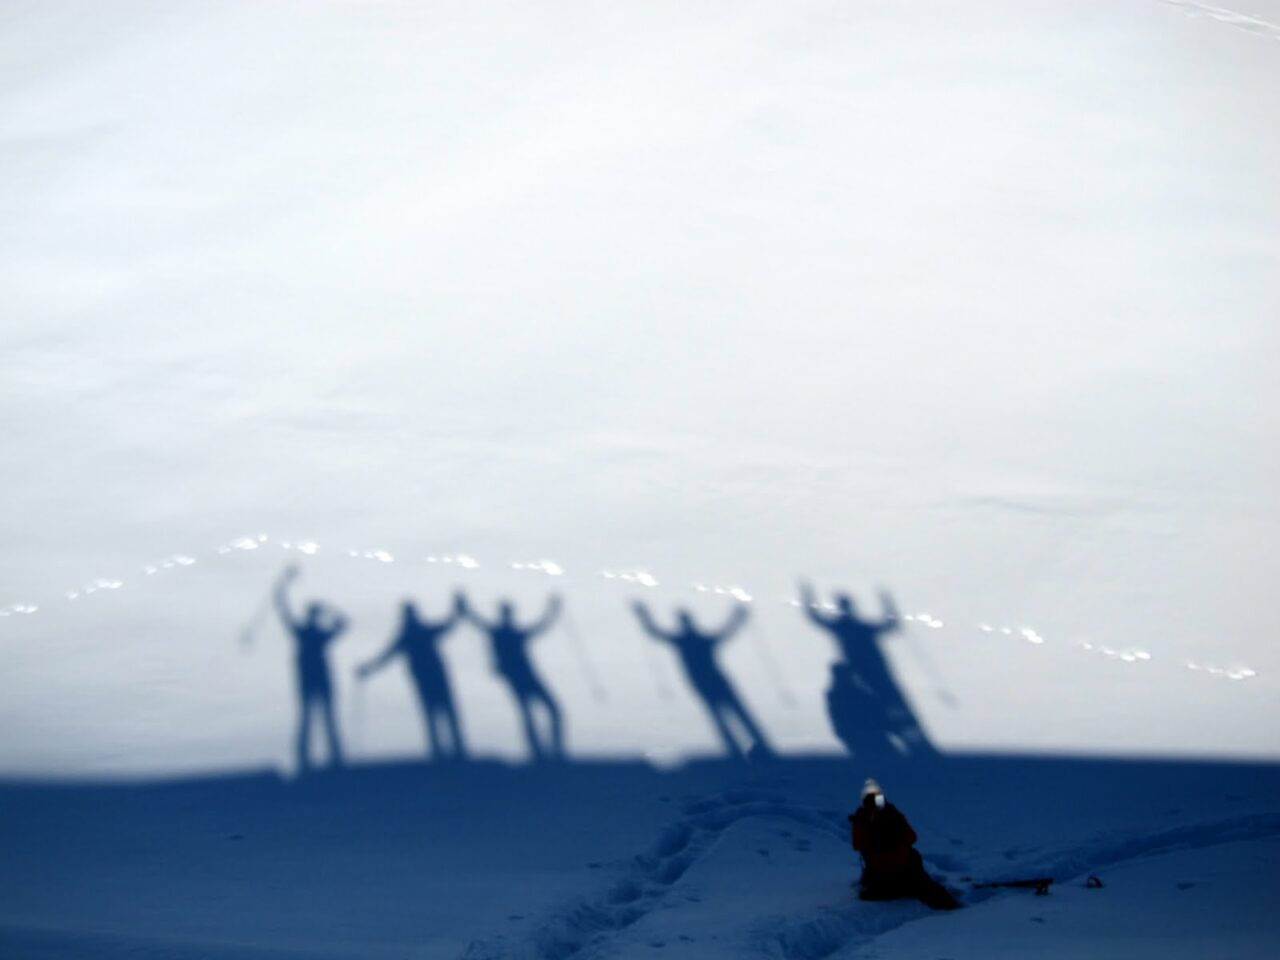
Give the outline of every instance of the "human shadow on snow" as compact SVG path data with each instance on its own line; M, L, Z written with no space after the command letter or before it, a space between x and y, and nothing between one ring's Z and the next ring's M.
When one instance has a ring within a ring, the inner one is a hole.
M397 658L403 658L411 679L423 720L431 759L460 761L467 757L466 742L447 667L441 651L442 640L467 616L465 597L460 593L455 596L452 608L444 618L433 621L423 618L414 602L408 599L403 603L399 630L382 653L357 668L357 679L365 680Z
M689 609L676 610L676 629L666 630L659 627L646 606L638 601L632 607L644 632L653 639L671 646L678 656L689 686L702 703L720 738L726 754L741 759L762 759L772 753L767 737L717 660L717 650L744 625L749 615L745 606L737 605L717 632L698 627Z
M809 621L834 639L840 658L832 664L826 698L827 711L833 731L852 755L868 762L923 760L935 751L894 675L882 646L886 638L902 629L902 618L888 590L880 593L881 615L876 619L861 617L850 594L844 592L836 593L834 604L820 604L810 584L801 584L801 608Z
M424 728L428 759L459 762L469 758L460 709L442 648L447 636L460 626L473 626L489 640L493 671L509 690L531 761L567 761L564 711L535 664L530 645L559 622L563 608L560 597L552 595L538 620L521 622L510 599L498 602L493 618L485 617L459 590L445 616L428 620L412 599L403 601L398 629L383 651L358 667L355 676L363 682L396 661L404 662L416 696ZM839 658L831 665L825 704L833 733L851 754L867 762L919 762L935 752L897 680L881 644L902 627L902 619L888 591L881 592L881 616L875 620L860 615L849 593L837 593L833 604L820 604L811 586L801 584L801 608L807 620L834 639ZM761 762L774 754L768 736L719 661L719 651L748 622L748 607L738 603L718 630L699 626L689 609L676 609L673 629L660 626L647 606L638 602L631 606L646 637L669 646L678 658L689 689L704 708L727 757ZM283 625L294 641L298 713L294 760L300 773L316 769L310 735L319 721L331 766L341 766L344 756L336 718L334 685L329 664L328 649L348 626L347 618L331 604L314 600L301 617L295 614L287 594L299 571L290 566L275 585L273 599Z

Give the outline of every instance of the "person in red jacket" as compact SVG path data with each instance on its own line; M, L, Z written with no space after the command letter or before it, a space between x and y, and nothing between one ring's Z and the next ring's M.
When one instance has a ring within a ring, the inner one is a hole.
M863 787L861 804L857 812L850 816L853 849L861 854L864 866L860 882L860 898L866 900L885 900L915 897L934 909L954 909L960 905L949 891L926 873L920 853L914 848L917 835L904 815L894 805L887 802L881 789L874 779L868 779Z

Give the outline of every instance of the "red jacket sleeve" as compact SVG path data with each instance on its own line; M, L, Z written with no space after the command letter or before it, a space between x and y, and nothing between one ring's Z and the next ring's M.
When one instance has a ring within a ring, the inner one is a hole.
M851 838L852 848L856 851L861 851L864 847L866 840L865 831L865 825L858 814L849 815L849 819L851 827Z

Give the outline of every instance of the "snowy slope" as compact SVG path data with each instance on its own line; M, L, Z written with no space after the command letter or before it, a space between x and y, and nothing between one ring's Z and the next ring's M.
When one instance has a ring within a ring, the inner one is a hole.
M923 857L968 903L961 912L937 917L917 903L860 903L851 884L858 874L845 819L866 768L850 760L787 760L759 766L706 761L663 773L633 762L511 768L491 764L369 767L288 784L263 774L157 784L0 786L0 836L8 867L0 877L0 946L5 957L380 958L504 958L705 957L990 956L1268 956L1278 933L1272 905L1280 888L1280 771L1274 766L958 756L874 769L918 830ZM1058 881L1045 899L1022 891L979 894L971 882L1048 875ZM1102 890L1083 889L1090 874L1103 878Z
M774 957L1266 956L1275 949L1279 657L1268 605L1278 563L1280 220L1280 7L1275 0L805 3L219 2L16 0L0 5L0 893L0 957L370 958ZM531 654L566 720L568 760L530 766L518 716L477 628L461 626L442 643L471 762L427 765L414 690L400 664L361 683L353 672L394 637L403 600L438 618L459 588L483 617L507 599L527 621L557 592L566 611ZM916 825L927 861L970 902L957 916L854 900L843 818L867 773L879 776ZM268 600L282 566L303 566L294 604L320 598L351 618L331 657L347 770L296 778L291 646ZM712 630L739 604L751 617L718 664L778 756L731 764L671 647L647 637L628 605L640 598L666 630L683 608ZM903 612L898 631L860 647L897 724L827 700L837 646L797 606L797 581L812 579L824 602L849 589L869 623L886 589ZM966 879L1016 876L1052 872L1054 894L973 896ZM902 757L887 734L927 736Z

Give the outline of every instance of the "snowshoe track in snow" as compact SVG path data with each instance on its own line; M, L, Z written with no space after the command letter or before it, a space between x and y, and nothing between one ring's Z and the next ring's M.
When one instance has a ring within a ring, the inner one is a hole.
M621 876L605 890L568 907L542 923L531 936L520 942L501 936L473 942L464 954L464 960L497 960L502 957L526 960L557 960L606 956L612 938L664 904L674 886L714 845L729 827L748 818L763 818L795 822L831 835L838 844L846 842L847 826L844 815L834 811L820 811L788 804L780 797L764 791L735 789L684 805L681 818L666 828L647 852L633 857ZM784 953L786 957L809 958L825 953ZM797 849L805 849L804 841L797 841Z
M777 795L755 790L733 790L685 804L680 818L664 829L648 851L634 857L605 889L555 912L526 937L495 936L471 943L462 960L598 960L619 955L619 936L646 917L679 901L674 886L715 847L727 830L745 821L762 819L794 823L830 836L836 845L847 844L847 825L844 814L789 804ZM1010 850L999 856L1021 876L1031 872L1065 881L1136 859L1239 840L1280 835L1280 814L1253 814L1212 821L1190 828L1184 825L1150 833L1118 833L1060 851ZM926 907L911 900L876 904L872 910L851 891L847 904L828 905L797 914L758 918L745 937L750 955L785 960L817 960L856 951L859 945L913 920L932 915ZM932 870L940 867L948 873L974 868L958 858L925 856ZM994 889L968 895L970 904L1008 895L1010 891ZM809 842L783 831L778 834L796 851L808 850Z
M1280 814L1263 814L1243 815L1201 823L1193 826L1181 825L1149 833L1116 832L1067 849L1022 858L1023 850L1007 850L1003 858L1017 864L1017 873L988 878L997 881L1029 876L1048 876L1060 881L1068 881L1117 865L1148 857L1186 850L1192 850L1238 841L1280 836ZM988 891L974 899L991 896L994 891Z

